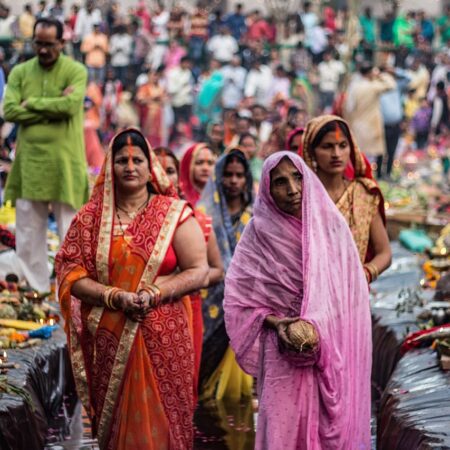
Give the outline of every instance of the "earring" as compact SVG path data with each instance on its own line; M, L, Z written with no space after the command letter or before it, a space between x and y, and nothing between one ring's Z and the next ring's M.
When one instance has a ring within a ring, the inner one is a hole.
M316 172L317 172L317 163L315 159L313 159L312 162L313 171Z

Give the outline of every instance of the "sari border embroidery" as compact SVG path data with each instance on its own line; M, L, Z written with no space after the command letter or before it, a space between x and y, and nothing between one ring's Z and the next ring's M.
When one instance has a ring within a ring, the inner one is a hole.
M123 329L114 362L99 423L98 432L98 439L101 446L105 446L109 437L109 432L111 427L114 410L119 393L120 388L126 368L132 345L136 336L139 324L128 319L127 320ZM186 201L173 201L166 216L143 274L139 283L139 288L147 284L151 284L156 277L160 266L162 263L184 209L186 205Z
M111 152L108 152L105 163L105 176L103 202L97 252L96 257L96 265L98 277L98 281L103 284L109 284L109 259L113 226L114 204L114 194L111 186L113 186L112 173L112 160Z
M69 331L70 333L68 341L70 349L71 359L70 357L77 392L83 405L91 405L87 377L82 350L76 331L72 322L69 322ZM87 411L90 418L91 416L91 411Z

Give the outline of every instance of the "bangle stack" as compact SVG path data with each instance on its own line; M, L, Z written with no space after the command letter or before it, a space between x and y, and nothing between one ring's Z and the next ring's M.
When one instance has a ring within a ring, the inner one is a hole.
M110 309L115 310L119 309L118 308L114 306L114 300L117 293L123 291L119 288L115 287L108 287L103 291L102 296L102 301L104 305Z
M375 264L371 263L366 263L364 266L364 270L369 274L370 278L370 283L374 281L378 278L379 274L379 271Z
M153 284L153 285L143 287L141 290L142 291L146 292L152 296L154 300L151 302L151 306L155 306L159 304L161 301L162 296L159 288L157 285Z

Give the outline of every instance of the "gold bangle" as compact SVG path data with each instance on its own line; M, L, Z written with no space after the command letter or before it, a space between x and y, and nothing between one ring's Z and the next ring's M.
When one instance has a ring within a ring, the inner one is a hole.
M371 276L371 282L375 281L378 277L379 275L379 271L376 265L372 263L368 263L363 266L369 271L369 272Z
M159 304L161 300L161 292L159 288L155 285L151 285L149 286L145 286L140 290L146 292L152 296L153 298L154 296L154 305L152 306L155 306Z
M117 310L118 308L114 306L113 301L116 294L122 290L116 287L109 287L103 291L102 298L104 305L108 308L113 310Z

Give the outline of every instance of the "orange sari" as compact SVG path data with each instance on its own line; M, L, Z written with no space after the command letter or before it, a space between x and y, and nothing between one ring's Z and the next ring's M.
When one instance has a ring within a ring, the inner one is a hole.
M142 324L131 321L121 312L88 305L71 295L71 288L76 280L86 277L130 291L137 291L143 286L153 283L156 277L177 267L171 244L176 228L193 213L184 201L177 200L175 192L155 156L151 151L151 182L158 195L153 196L147 207L131 222L123 235L114 232L114 199L112 159L110 150L90 200L78 213L71 226L56 261L61 307L65 319L70 355L78 393L92 421L93 433L98 438L101 449L168 450L191 449L193 444L193 384L194 362L192 327L192 315L189 297L160 306L151 311Z

